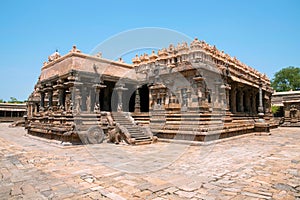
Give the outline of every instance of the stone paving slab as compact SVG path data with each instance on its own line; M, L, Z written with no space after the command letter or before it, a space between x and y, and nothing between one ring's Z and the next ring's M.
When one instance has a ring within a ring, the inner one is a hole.
M115 200L130 199L219 199L300 199L300 128L279 128L271 131L272 135L251 135L204 146L190 146L179 144L159 143L151 145L135 146L107 144L80 146L64 146L59 143L27 136L24 128L8 128L8 124L0 124L0 199L111 199Z

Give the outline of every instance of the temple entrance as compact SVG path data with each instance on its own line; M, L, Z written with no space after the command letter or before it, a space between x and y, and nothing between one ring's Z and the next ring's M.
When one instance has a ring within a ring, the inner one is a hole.
M125 88L126 88L128 89L124 91L123 98L123 111L128 112L132 112L134 111L135 99L135 93L136 95L135 89L135 85L131 84L125 84Z
M139 104L141 113L142 112L149 112L149 90L147 85L144 85L138 89L139 101L140 102L136 102L137 94L136 86L131 84L126 84L126 88L128 88L129 89L124 92L123 101L124 108L123 106L124 111L128 112L134 112L135 110L135 106L138 106L135 104Z
M147 85L146 84L144 85L140 88L139 87L140 101L140 108L141 112L149 112L149 89Z
M111 111L112 109L112 103L117 103L111 101L114 87L115 87L115 82L108 81L104 81L104 85L106 85L106 87L101 90L100 93L100 105L101 111Z

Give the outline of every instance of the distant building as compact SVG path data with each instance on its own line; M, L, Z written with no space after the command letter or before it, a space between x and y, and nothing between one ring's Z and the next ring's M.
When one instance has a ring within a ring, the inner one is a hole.
M16 121L22 119L24 115L26 112L26 105L25 103L21 104L9 103L0 103L0 122L11 122Z
M300 91L289 91L285 92L275 92L272 96L272 106L276 106L280 107L278 112L274 114L276 118L277 117L284 117L284 122L282 126L300 126Z

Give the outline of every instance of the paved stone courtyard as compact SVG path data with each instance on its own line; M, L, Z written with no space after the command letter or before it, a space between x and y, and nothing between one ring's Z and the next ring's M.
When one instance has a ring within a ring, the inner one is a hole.
M0 124L0 199L150 199L260 199L300 199L300 129L294 128L280 128L272 131L272 136L258 136L253 134L206 146L190 146L175 144L161 143L139 146L134 146L107 144L80 146L63 146L58 143L48 141L27 136L24 128L8 128L8 124Z

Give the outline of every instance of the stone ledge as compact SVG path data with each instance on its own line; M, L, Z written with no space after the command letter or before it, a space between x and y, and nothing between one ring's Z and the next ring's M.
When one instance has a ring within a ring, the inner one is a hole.
M242 135L234 136L222 139L215 140L211 141L196 141L180 140L172 139L158 138L158 142L162 142L171 143L187 145L196 146L207 146L220 143L225 142L232 140L235 140L240 138L253 136L256 134L254 133L247 133Z

